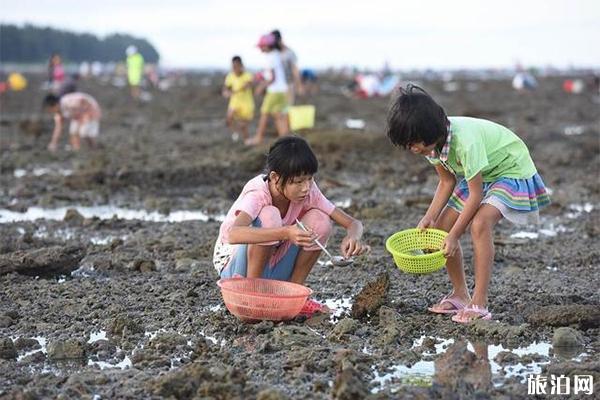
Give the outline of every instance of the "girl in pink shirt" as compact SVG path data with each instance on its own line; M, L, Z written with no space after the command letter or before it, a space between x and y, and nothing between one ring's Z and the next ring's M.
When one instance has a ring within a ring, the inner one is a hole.
M287 136L279 139L272 145L267 156L266 173L250 180L244 187L242 192L229 211L221 226L214 253L213 263L222 279L237 276L283 280L303 284L320 255L321 250L314 242L315 237L325 245L332 231L332 220L343 226L347 231L340 248L343 256L348 257L363 254L369 247L361 243L363 229L362 223L339 209L321 193L312 177L318 170L318 162L311 148L305 140L297 136ZM316 311L324 311L326 307L309 298L301 314L309 315ZM305 232L296 225L297 218L312 232Z

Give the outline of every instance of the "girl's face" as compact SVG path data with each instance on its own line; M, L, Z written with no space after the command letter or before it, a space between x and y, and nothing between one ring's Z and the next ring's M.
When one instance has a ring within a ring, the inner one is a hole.
M233 71L236 75L241 75L244 71L244 67L241 63L237 62L235 62L231 64Z
M420 143L414 143L409 146L410 151L415 154L425 155L429 155L434 149L435 147L435 143L430 145L426 145L422 142L418 142Z
M287 182L283 188L279 185L278 181L280 178L278 174L272 172L270 173L275 175L271 177L280 189L280 193L284 195L288 200L293 201L303 201L308 196L313 179L313 175L302 175L296 176L292 178Z

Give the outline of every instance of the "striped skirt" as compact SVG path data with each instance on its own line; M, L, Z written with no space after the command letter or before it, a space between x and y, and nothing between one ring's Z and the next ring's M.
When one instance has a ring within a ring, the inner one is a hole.
M530 224L539 222L539 209L550 203L550 198L541 177L537 173L530 178L525 179L501 178L493 182L485 182L483 188L483 193L484 197L482 203L489 204L497 208L502 214L504 218L516 224ZM462 179L455 188L453 193L448 202L448 206L460 213L463 209L465 202L469 195L467 180Z

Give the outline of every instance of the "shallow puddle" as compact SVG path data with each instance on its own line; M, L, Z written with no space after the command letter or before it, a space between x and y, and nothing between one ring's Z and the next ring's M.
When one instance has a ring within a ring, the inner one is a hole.
M325 299L324 304L332 310L330 317L330 321L334 322L339 319L343 315L349 313L352 307L352 297L343 297L339 299Z
M12 211L7 209L0 209L0 223L7 223L25 221L34 221L38 219L55 220L63 220L68 209L75 209L85 218L90 218L111 219L114 217L127 220L138 220L154 222L178 222L194 220L199 220L205 222L210 219L214 219L220 221L224 220L224 215L215 215L211 216L199 210L184 210L172 211L167 215L154 211L150 212L145 210L121 208L109 205L103 205L99 206L75 206L52 208L30 207L24 213Z
M70 176L74 171L70 169L57 168L59 169L54 169L43 167L38 167L40 168L35 168L31 170L23 169L16 169L12 172L15 178L21 178L27 176L35 176L37 177L45 175Z

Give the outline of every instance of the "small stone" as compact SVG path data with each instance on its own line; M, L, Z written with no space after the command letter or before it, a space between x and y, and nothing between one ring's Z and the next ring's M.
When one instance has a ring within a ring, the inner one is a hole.
M71 225L82 225L85 219L82 214L77 211L77 210L73 208L69 208L66 212L63 220Z
M85 357L85 350L83 344L77 340L71 339L65 340L57 340L50 342L47 348L48 352L48 357L53 360L70 359L79 359Z
M553 337L552 342L553 347L576 347L583 346L584 342L582 334L578 331L572 328L568 327L562 327L555 329Z
M143 327L135 320L131 317L127 315L119 315L112 320L107 330L114 335L123 335L125 332L130 333L143 333L144 331Z
M344 335L352 333L357 329L358 325L358 321L354 319L350 318L344 318L338 322L332 330L329 336L330 338L339 339Z
M176 260L175 269L176 271L181 272L187 272L198 267L199 261L196 260L191 258L181 258Z
M257 400L285 400L289 398L277 390L275 389L270 388L268 389L263 390L257 394Z
M154 261L152 260L143 259L137 258L132 262L131 269L145 273L156 271L156 265Z
M15 347L19 350L28 350L37 349L41 347L39 343L36 339L30 338L19 338L14 341Z
M17 358L17 350L13 342L10 338L0 338L0 359L12 360Z
M1 317L0 315L0 328L7 328L14 324L14 320L10 317L6 315L2 315Z

